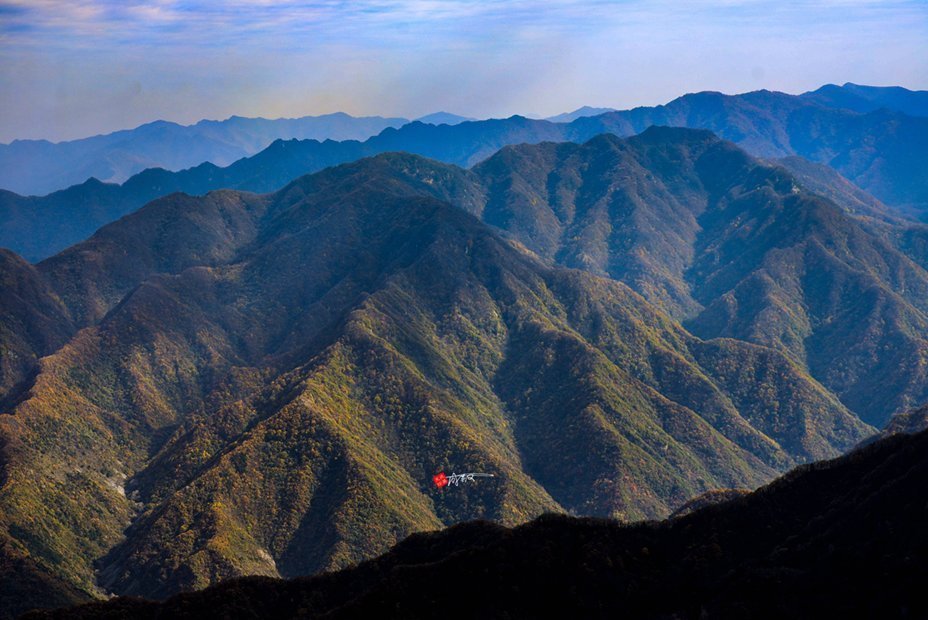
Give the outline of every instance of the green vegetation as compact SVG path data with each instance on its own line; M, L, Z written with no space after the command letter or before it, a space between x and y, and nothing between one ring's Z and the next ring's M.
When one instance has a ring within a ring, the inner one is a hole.
M803 192L783 169L764 166L707 132L655 129L629 141L605 136L584 144L509 147L470 172L409 155L391 154L323 171L265 197L218 191L199 199L177 194L161 199L34 268L10 256L2 265L2 281L31 283L4 309L2 336L32 361L10 371L0 428L3 470L0 519L10 557L25 557L50 580L93 597L105 591L161 597L239 575L293 576L348 566L383 552L407 535L478 517L513 526L550 511L638 520L664 517L692 497L717 488L754 488L797 463L837 455L873 432L871 425L926 390L920 369L927 281L918 265L828 201ZM438 470L491 472L496 478L440 493L430 483ZM65 317L28 328L33 307Z
M547 617L722 618L925 617L928 603L923 585L928 566L928 530L923 526L928 510L928 432L913 436L894 436L834 460L803 467L752 493L723 491L701 498L669 521L624 525L611 520L546 515L513 529L484 521L456 525L443 531L412 535L384 555L344 571L285 581L263 577L237 579L197 592L178 595L158 604L130 597L28 616L28 620L204 618L250 617L255 619L393 617L528 618Z

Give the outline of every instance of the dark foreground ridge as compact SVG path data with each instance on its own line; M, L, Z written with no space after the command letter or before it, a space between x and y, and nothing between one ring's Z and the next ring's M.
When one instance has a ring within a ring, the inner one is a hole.
M587 617L696 618L709 617L846 618L850 617L923 618L928 614L928 527L928 432L889 437L835 460L803 466L750 495L707 507L679 519L625 526L606 520L545 516L523 526L510 529L484 522L465 523L434 533L412 535L382 557L339 572L287 581L256 577L240 579L157 603L128 598L27 615L31 620L97 618L160 619L164 618L417 617Z

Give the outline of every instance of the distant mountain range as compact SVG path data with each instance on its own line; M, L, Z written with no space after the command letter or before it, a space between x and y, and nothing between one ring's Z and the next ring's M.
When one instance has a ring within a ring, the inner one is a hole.
M409 122L404 118L354 117L341 113L290 119L245 118L234 116L222 121L206 120L187 126L165 121L152 122L133 129L71 141L55 143L44 140L17 140L9 144L0 144L0 188L27 195L43 195L85 181L91 177L107 182L120 183L147 168L183 169L208 161L219 166L226 166L241 158L255 154L277 139L362 140L377 134L387 127L398 127Z
M352 117L342 112L320 116L291 119L274 119L232 117L223 121L204 120L188 127L165 121L156 121L137 128L89 138L58 143L41 140L18 140L0 147L0 188L26 195L44 195L84 181L91 177L107 182L120 183L146 168L177 170L208 162L221 167L256 153L277 139L364 140L389 127L397 128L410 122L405 118ZM899 87L871 87L847 83L843 86L829 85L795 97L807 103L859 113L868 113L883 109L913 116L928 116L928 91L912 91ZM729 135L722 125L731 124L733 119L709 119L696 108L696 116L681 118L680 107L687 98L720 93L698 93L679 98L668 105L620 112L612 108L583 107L571 112L549 117L547 121L560 124L570 123L578 119L613 113L630 120L636 133L646 128L640 117L652 114L665 115L653 118L651 123L710 129L764 157L764 145L756 152L736 135ZM438 111L415 120L423 123L455 125L476 119ZM772 147L778 156L792 153L806 156L801 147L776 144ZM566 132L560 139L588 139L591 135L570 136ZM748 119L749 123L759 120L770 126L770 119ZM775 136L761 136L762 142Z
M253 155L278 139L351 140L364 140L389 127L399 127L410 122L406 118L354 117L343 112L325 115L288 119L247 118L234 116L222 121L206 120L187 126L165 121L152 122L133 129L71 141L55 143L44 140L17 140L9 144L0 144L0 188L28 195L44 195L84 181L91 177L110 183L120 183L147 168L178 170L208 162L218 166L226 166L241 158ZM438 111L417 119L421 123L454 125L475 119Z
M813 91L800 95L804 98L829 107L841 108L861 113L868 113L882 108L895 111L914 116L928 116L928 91L913 91L899 87L878 87L858 85L851 83L846 83L841 86L830 84Z
M570 141L583 142L598 134L633 135L652 125L687 126L709 129L760 157L775 158L799 155L811 161L827 164L902 215L921 216L928 208L928 119L881 109L867 114L826 107L802 97L760 91L736 96L707 93L686 95L665 106L610 113L559 124L519 117L436 126L419 122L388 129L365 141L278 140L262 152L223 168L208 163L176 173L153 168L131 178L121 187L110 187L95 180L43 197L24 197L0 190L0 247L8 247L35 262L87 237L100 226L134 210L153 199L176 191L199 195L213 189L230 188L261 192L275 191L297 176L333 165L384 152L405 151L469 168L509 144Z
M579 119L572 124L578 132L630 134L642 131L651 125L682 126L709 129L759 157L776 158L797 155L814 162L827 164L877 198L903 212L919 216L928 211L928 177L922 173L928 163L928 118L911 116L885 107L865 113L824 106L808 97L765 91L758 91L741 95L729 96L716 93L699 93L682 97L666 105L605 114L597 117Z
M28 576L24 588L51 604L99 595L100 589L159 598L244 574L293 576L342 567L382 552L410 533L478 517L515 525L550 510L635 520L665 516L692 497L719 487L753 488L798 463L839 454L870 435L892 412L925 397L923 308L928 277L886 239L828 200L809 193L782 168L765 165L706 131L654 128L632 139L603 135L588 142L511 146L470 170L393 152L304 176L270 195L217 191L200 198L173 193L101 229L86 241L34 266L7 251L0 266L0 387L0 456L5 483L0 489L0 563ZM430 484L438 470L493 472L495 478L440 494ZM669 315L683 315L700 338Z
M545 119L551 122L558 123L568 123L583 117L592 116L597 116L605 113L619 111L613 108L600 108L588 106L584 106L571 112L564 113L549 117Z
M477 119L453 114L445 112L437 112L421 117L415 120L423 123L437 125L445 124L450 125L454 125L469 121L473 121Z
M861 113L867 113L883 108L914 116L928 116L928 91L913 91L900 87L880 87L857 85L850 82L841 86L830 84L823 86L817 90L804 93L798 96L828 107L843 109ZM559 123L570 122L583 117L598 116L607 113L620 111L614 108L584 106L573 111L549 117L545 120Z
M30 614L26 620L80 620L98 618L142 620L247 617L256 619L393 617L528 618L554 617L713 618L810 618L843 617L915 618L928 616L928 600L922 583L928 570L928 530L924 526L928 496L928 432L915 435L895 436L835 460L804 467L751 494L724 501L670 521L623 526L613 522L548 515L515 529L485 522L461 524L439 532L412 535L383 556L345 571L287 581L258 577L234 580L199 592L176 596L162 603L123 598L59 611Z

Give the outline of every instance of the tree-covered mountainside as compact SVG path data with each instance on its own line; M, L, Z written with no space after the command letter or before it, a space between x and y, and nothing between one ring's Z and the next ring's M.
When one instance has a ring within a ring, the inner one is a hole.
M759 157L797 156L830 166L898 212L919 217L928 209L928 177L923 172L928 166L928 118L909 116L889 106L862 113L810 97L763 91L731 96L711 92L686 95L663 106L608 113L561 123L515 117L437 126L418 122L386 130L364 141L277 140L263 151L222 168L208 162L176 173L152 168L130 178L121 186L106 185L94 180L41 197L25 197L0 190L0 247L8 247L31 261L43 259L83 239L103 225L138 208L153 199L178 190L197 195L222 188L264 192L276 191L294 178L334 165L390 151L408 152L465 167L473 166L504 146L547 141L582 143L603 132L628 137L655 125L708 129ZM892 98L880 89L874 97ZM917 98L921 93L906 92Z
M257 577L231 581L200 592L179 595L160 603L127 598L27 616L29 620L199 618L427 618L536 618L540 617L729 618L915 618L928 616L928 596L923 586L928 569L928 484L928 432L890 437L835 460L802 467L752 494L736 497L665 522L627 525L601 520L547 516L513 529L484 522L461 524L439 532L413 535L379 558L341 572L287 581Z
M0 415L0 516L7 564L23 557L40 574L52 605L76 589L92 597L104 591L159 597L241 575L295 576L346 566L382 552L409 534L479 517L514 525L551 510L632 520L660 517L707 489L757 486L795 464L838 454L874 432L789 356L773 348L727 338L700 339L623 282L554 265L528 248L534 237L489 216L498 200L501 214L528 194L507 193L496 161L471 172L410 155L390 154L323 171L265 196L223 190L198 198L173 193L104 228L88 240L33 267L11 255L2 263L3 280L18 287L3 307L4 342L15 343L19 364L4 364L4 413ZM650 167L683 195L696 158L680 158L675 176L661 156L708 149L739 164L712 175L712 204L746 205L774 218L793 191L784 171L765 167L704 132L654 131L636 140L600 139L583 146L539 146L536 153L589 154L602 163L600 191L623 178L635 158L651 152ZM439 493L430 479L439 470L492 472L496 477ZM844 217L837 207L799 192L796 201L819 203ZM504 158L526 152L518 147L499 154ZM753 191L768 202L742 198ZM610 152L628 156L610 164Z
M732 337L780 349L837 394L847 406L871 424L882 425L892 414L928 401L928 377L925 372L928 349L928 274L922 266L924 226L901 223L889 216L877 220L880 203L871 204L866 217L855 217L830 200L804 190L802 183L782 168L764 164L706 131L654 128L626 140L603 134L583 145L549 144L508 147L471 170L486 190L485 206L479 213L484 220L507 231L527 247L554 262L623 281L702 337Z
M737 338L777 348L836 393L849 408L869 423L880 427L890 416L928 400L925 358L928 353L928 281L925 226L902 220L836 174L824 175L818 165L789 162L789 171L759 161L706 131L654 127L628 140L604 134L584 144L548 143L507 147L469 171L405 155L393 154L335 168L312 177L317 184L330 177L345 186L363 183L372 168L390 168L389 176L410 186L405 191L430 195L465 208L550 263L576 268L624 282L661 310L682 321L699 336Z

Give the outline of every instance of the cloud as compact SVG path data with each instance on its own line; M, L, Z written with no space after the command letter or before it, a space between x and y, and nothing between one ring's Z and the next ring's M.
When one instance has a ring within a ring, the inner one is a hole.
M616 107L660 103L687 91L709 89L736 91L764 87L796 92L829 81L896 83L915 88L928 88L928 6L920 0L693 0L585 0L421 0L317 1L93 0L0 0L0 133L0 140L27 136L74 137L162 118L187 122L232 114L295 116L340 110L356 113L416 116L444 107L471 116L503 116L518 112L554 113L588 104Z
M202 1L162 0L145 2L109 0L0 0L0 28L14 43L24 47L43 45L61 48L112 43L142 47L178 43L194 48L234 42L247 43L306 44L306 36L319 43L345 37L389 43L407 42L423 35L457 35L480 40L482 32L510 32L517 36L525 30L542 29L547 32L578 33L616 25L640 27L676 21L683 16L699 20L713 19L720 24L744 24L756 19L787 23L798 12L815 23L828 19L870 19L893 12L897 17L925 22L925 4L916 1L826 0L799 2L760 0L697 1L684 3L666 1L552 0L542 3L524 0L375 0L348 2L339 0L295 1Z

